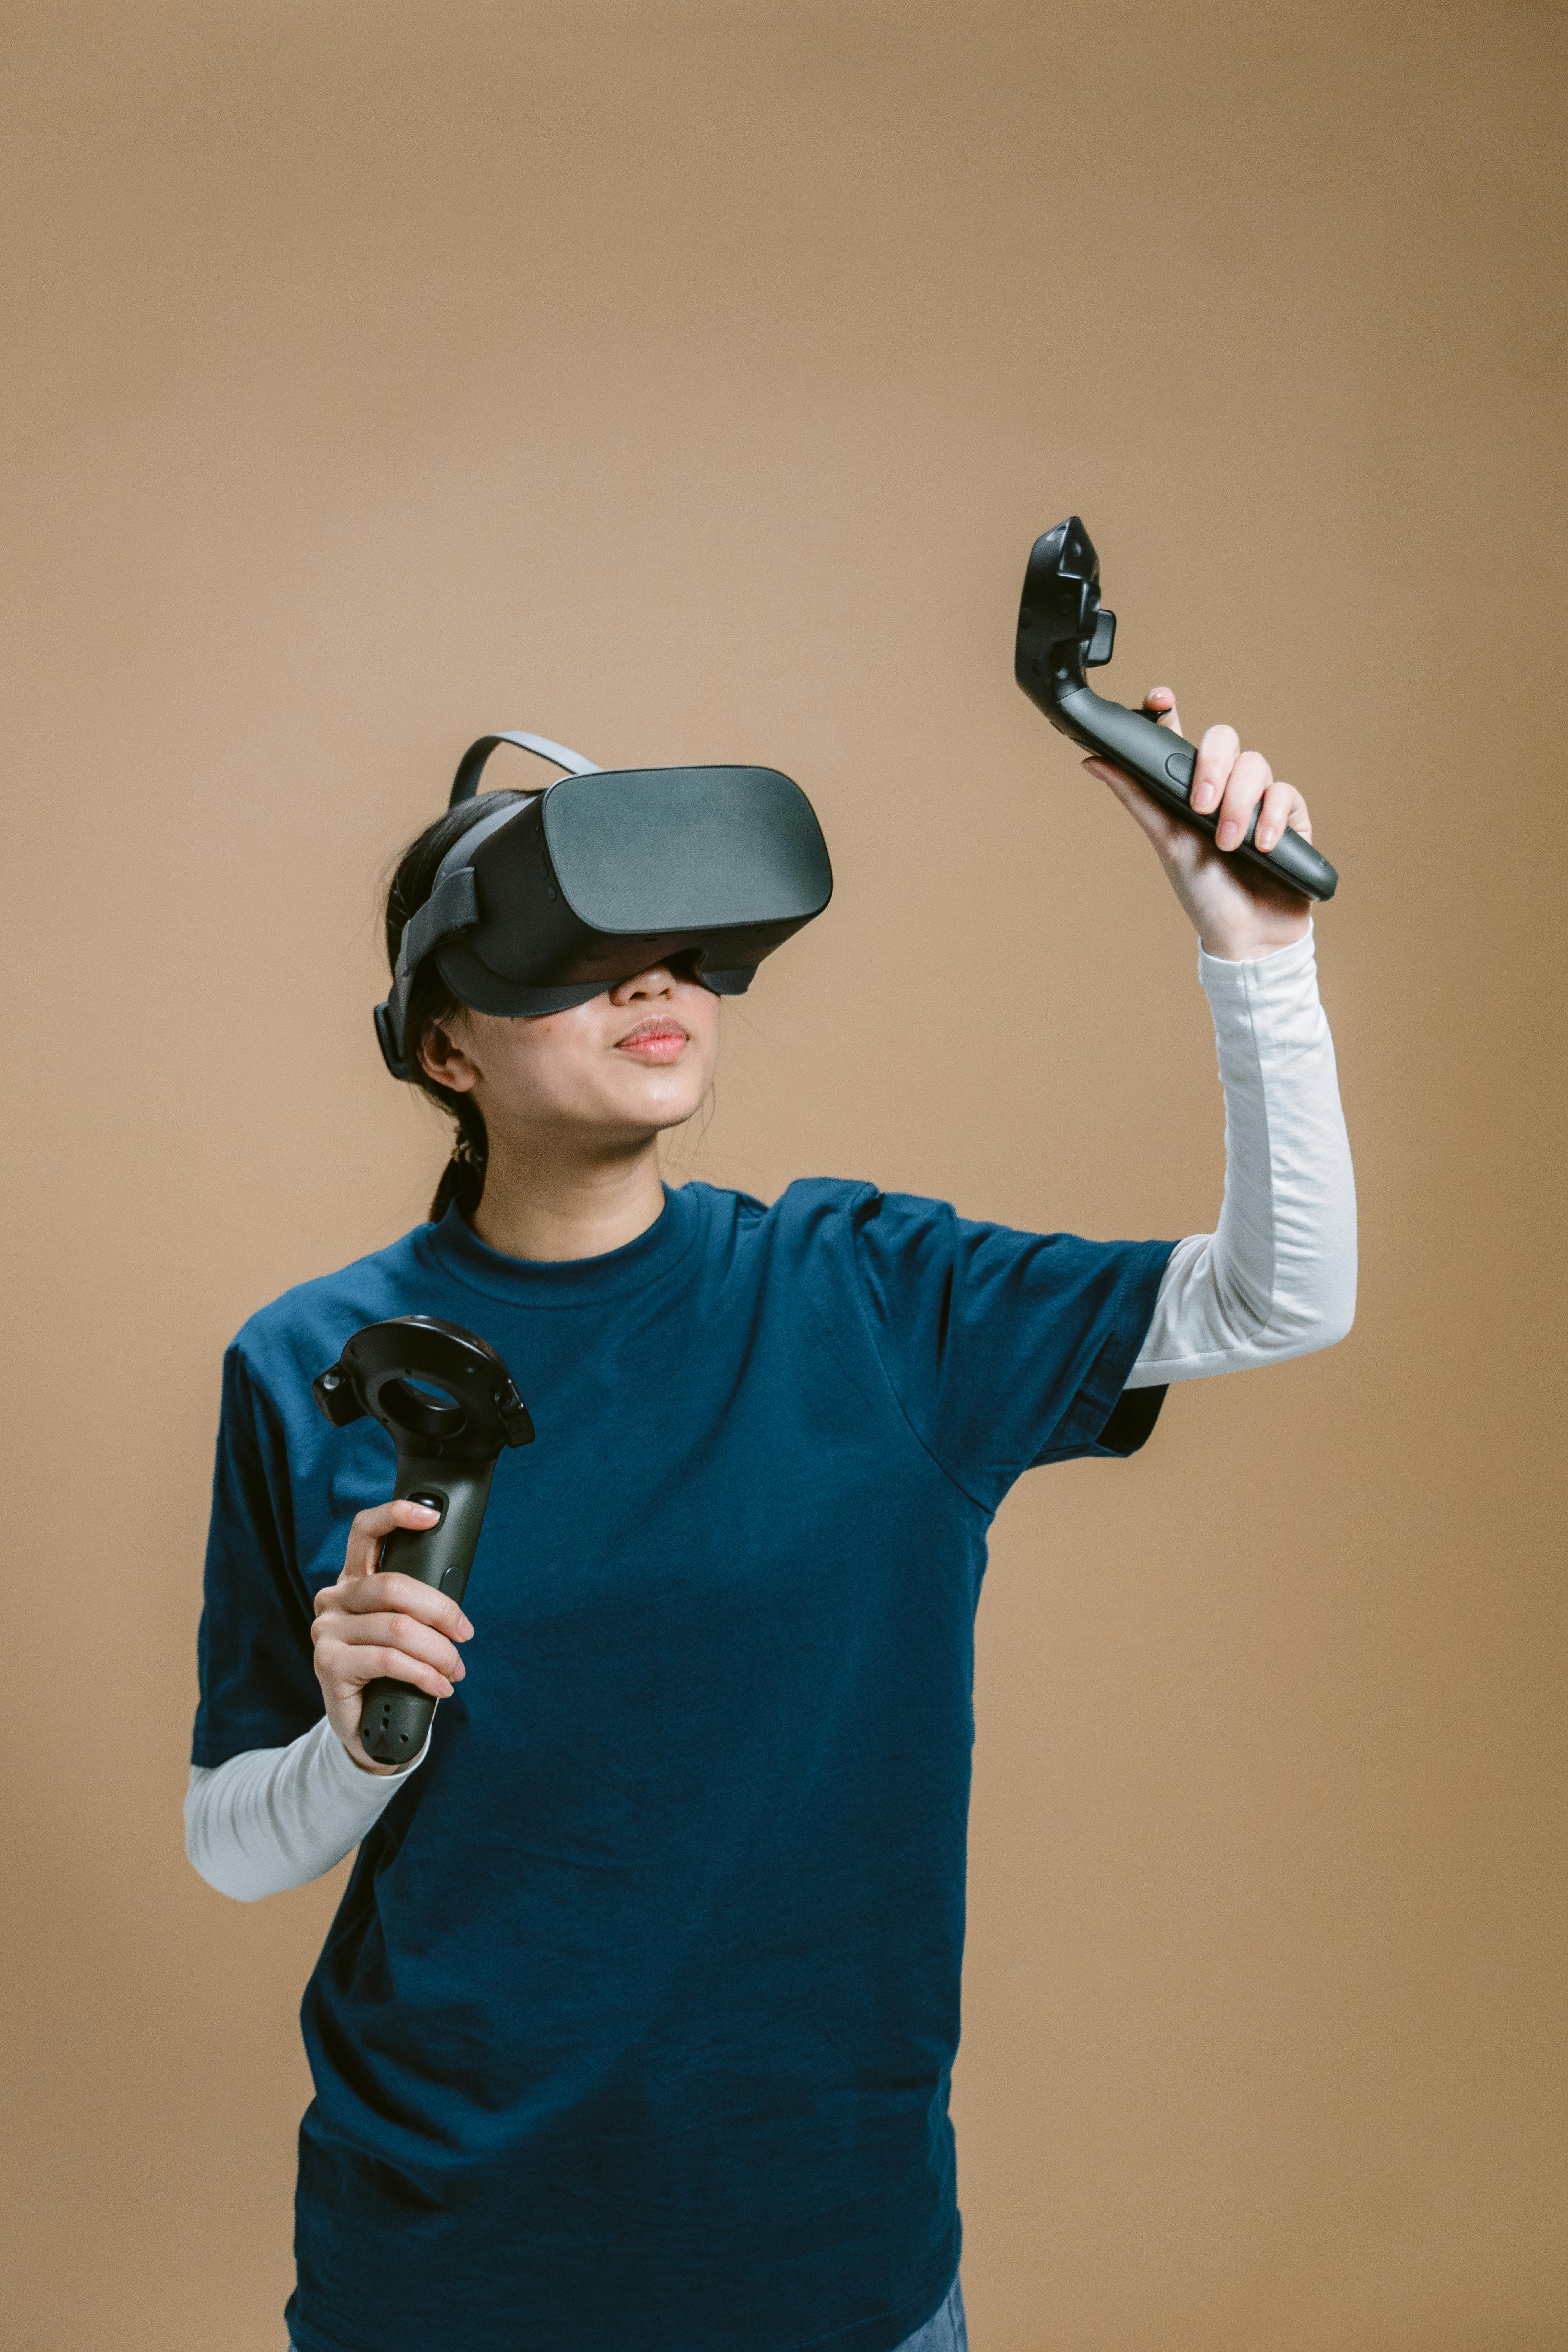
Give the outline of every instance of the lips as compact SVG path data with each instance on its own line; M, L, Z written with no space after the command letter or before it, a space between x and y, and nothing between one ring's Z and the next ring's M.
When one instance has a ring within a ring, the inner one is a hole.
M676 1060L689 1042L689 1034L678 1022L664 1016L654 1016L639 1024L618 1041L615 1050L649 1064L665 1064Z

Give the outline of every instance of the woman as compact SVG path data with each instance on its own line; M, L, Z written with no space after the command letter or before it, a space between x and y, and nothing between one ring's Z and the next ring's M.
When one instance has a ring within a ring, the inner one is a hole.
M210 1883L245 1900L303 1882L361 1850L303 2008L317 2096L302 2126L292 2337L300 2352L942 2352L964 2343L948 2083L958 2036L973 1621L991 1514L1025 1467L1142 1444L1167 1384L1326 1347L1349 1328L1355 1276L1352 1177L1306 908L1229 858L1257 807L1260 846L1310 825L1300 796L1221 727L1202 743L1194 799L1221 815L1214 848L1107 765L1086 761L1147 833L1199 938L1226 1101L1227 1184L1217 1232L1176 1244L1100 1244L964 1223L946 1206L827 1180L794 1184L773 1207L700 1184L664 1192L656 1141L705 1100L717 1055L719 1002L690 971L653 968L564 1013L511 1020L465 1011L424 962L408 1005L423 1086L457 1116L458 1141L426 1226L253 1318L228 1353L208 1568L188 1848ZM434 1517L385 1493L386 1442L369 1422L336 1433L314 1415L309 1384L359 1324L416 1311L474 1328L505 1358L534 1412L538 1444L501 1461L471 1585L474 1613L376 1564L386 1534ZM399 1770L372 1764L358 1742L363 1686L390 1674L443 1700L422 1757ZM391 960L445 853L493 797L443 818L404 857L387 907ZM1173 697L1156 688L1144 706L1174 727Z

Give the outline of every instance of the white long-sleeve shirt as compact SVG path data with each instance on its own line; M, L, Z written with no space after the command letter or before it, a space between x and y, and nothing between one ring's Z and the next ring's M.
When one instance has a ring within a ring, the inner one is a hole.
M1229 962L1199 952L1199 971L1214 1020L1226 1114L1226 1178L1216 1231L1180 1241L1168 1262L1145 1340L1126 1385L1148 1388L1283 1360L1334 1344L1351 1328L1356 1284L1355 1197L1331 1035L1319 997L1311 932L1303 940L1253 961ZM246 1751L215 1769L192 1768L185 1808L187 1854L196 1869L216 1890L247 1901L307 1883L333 1866L359 1843L427 1749L396 1775L373 1774L355 1765L325 1718L286 1747Z
M1183 1239L1167 1263L1148 1334L1126 1385L1147 1388L1280 1361L1333 1345L1350 1331L1356 1297L1356 1234L1353 1178L1329 1026L1318 992L1312 934L1261 960L1231 963L1199 951L1199 971L1214 1021L1226 1115L1226 1172L1221 1213L1215 1234Z

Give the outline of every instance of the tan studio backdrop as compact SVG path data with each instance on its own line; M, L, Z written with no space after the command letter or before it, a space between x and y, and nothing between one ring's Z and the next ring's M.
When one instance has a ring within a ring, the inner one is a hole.
M1001 1514L982 1612L966 2026L956 2095L974 2352L1560 2352L1568 2342L1561 1048L1563 919L1562 5L874 0L16 0L3 26L5 1236L3 2352L281 2352L296 2123L309 2095L295 2011L342 1876L246 1908L209 1892L184 1864L180 1821L220 1351L249 1310L416 1222L443 1152L438 1125L384 1076L372 1038L377 878L481 729L540 729L606 764L739 759L783 766L819 807L837 867L833 909L730 1009L715 1115L671 1147L670 1170L773 1196L797 1174L862 1176L1031 1227L1172 1236L1213 1224L1223 1162L1220 1105L1192 940L1144 845L1011 683L1011 626L1029 541L1071 509L1100 541L1122 631L1110 691L1173 682L1191 732L1223 716L1304 788L1344 885L1319 935L1361 1185L1364 1271L1355 1334L1326 1357L1174 1392L1143 1455L1027 1477Z

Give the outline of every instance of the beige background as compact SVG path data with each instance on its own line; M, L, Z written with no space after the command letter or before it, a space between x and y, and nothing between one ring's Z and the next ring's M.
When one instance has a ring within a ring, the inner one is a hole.
M957 2104L975 2352L1543 2352L1568 2343L1560 1438L1563 900L1560 176L1561 5L894 5L894 0L235 0L9 11L4 95L7 1150L5 2009L3 2352L280 2352L296 2120L308 2095L294 2013L338 1881L244 1909L205 1890L183 1861L179 1821L219 1351L250 1308L414 1222L442 1152L436 1126L382 1076L371 1036L375 879L481 727L542 728L605 761L756 759L797 775L823 813L839 877L834 908L732 1011L715 1117L675 1167L772 1195L796 1173L863 1175L1020 1223L1172 1235L1212 1223L1221 1163L1220 1108L1190 939L1142 844L1011 685L1010 628L1031 536L1076 508L1100 543L1123 634L1110 691L1173 680L1191 730L1226 715L1306 788L1345 887L1320 930L1362 1188L1365 1268L1357 1332L1332 1356L1175 1394L1144 1456L1026 1480L1002 1515L983 1612L967 2024Z

